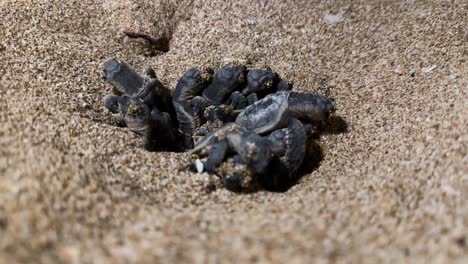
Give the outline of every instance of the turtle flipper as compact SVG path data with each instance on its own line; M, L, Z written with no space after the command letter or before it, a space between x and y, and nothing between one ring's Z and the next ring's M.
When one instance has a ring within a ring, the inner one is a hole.
M199 141L197 142L195 146L190 152L192 154L196 154L203 155L203 153L206 153L206 148L217 141L223 140L228 134L233 133L238 133L238 132L243 130L244 129L235 123L228 123L222 127L215 130L209 133Z
M226 103L232 107L232 109L237 110L243 109L248 105L248 101L246 97L238 91L236 91L232 93Z
M283 81L282 79L277 85L277 91L289 91L293 89L293 84L288 82Z
M157 79L157 76L155 71L152 67L148 67L144 69L142 73L143 77L148 78Z
M286 151L283 157L281 157L281 160L285 165L288 169L291 175L295 173L302 163L304 158L306 149L307 137L306 132L303 125L299 120L292 118L286 130L284 141L285 141Z
M110 60L105 63L105 67L104 71L106 80L121 92L126 95L131 96L136 96L144 83L144 78L143 78L130 68L127 64L119 62L115 60Z
M179 126L180 131L186 134L191 135L192 135L193 132L196 126L195 120L192 113L190 106L181 104L179 103L173 102L173 105L175 109Z
M213 172L223 161L226 155L228 149L228 145L226 141L222 140L210 146L208 152L208 156L206 162L204 162L204 168L209 172Z
M268 140L260 136L253 132L249 131L243 131L239 133L231 133L226 136L228 140L230 145L235 151L244 161L244 162L258 174L264 173L271 159L271 153Z

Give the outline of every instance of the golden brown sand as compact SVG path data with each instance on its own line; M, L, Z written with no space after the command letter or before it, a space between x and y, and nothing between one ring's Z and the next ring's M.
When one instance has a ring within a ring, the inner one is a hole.
M191 1L81 0L57 1L0 0L0 263L181 263L222 263L233 262L316 263L339 262L366 263L436 263L468 263L468 4L465 0L349 1L235 1ZM335 98L338 112L349 124L349 133L323 136L320 142L324 155L320 167L302 178L299 183L285 193L258 192L241 196L223 189L208 193L202 191L208 180L206 175L177 170L192 160L187 154L145 152L141 147L141 139L126 129L115 127L101 100L112 88L101 79L104 61L113 58L123 60L139 70L147 66L153 66L162 82L172 88L185 70L192 66L219 66L229 63L246 63L251 67L270 66L287 80L294 81L297 90L323 93ZM147 47L144 41L127 39L119 31L125 27L172 36L169 53L159 54ZM342 22L326 22L326 15L338 15Z

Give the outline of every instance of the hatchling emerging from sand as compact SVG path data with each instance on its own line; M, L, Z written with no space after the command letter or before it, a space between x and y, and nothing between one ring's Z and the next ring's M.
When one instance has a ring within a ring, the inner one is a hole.
M295 174L303 162L306 150L307 134L303 124L296 118L300 118L312 123L326 121L335 108L326 97L316 94L289 92L278 92L269 95L249 106L238 116L235 123L228 124L208 134L196 145L192 152L202 158L206 157L205 161L197 160L196 165L198 171L206 171L217 174L226 188L237 191L246 191L254 189L259 186L269 189L276 189L294 179Z
M215 73L211 68L192 68L185 72L178 82L174 90L172 97L172 102L176 111L179 127L182 133L189 135L197 134L197 129L207 122L213 123L217 121L225 122L235 118L232 110L245 108L246 104L246 100L240 93L235 91L245 84L246 67L241 65L233 67L223 67Z
M118 90L116 95L109 95L104 99L105 107L111 111L117 122L135 132L144 136L146 150L178 150L191 149L195 140L195 147L191 152L203 159L196 161L197 170L217 174L226 188L236 191L248 191L262 188L274 190L288 184L293 180L305 157L308 136L315 133L322 123L326 123L331 113L335 111L333 104L324 96L317 94L293 92L291 85L281 80L278 75L268 68L264 70L249 70L244 66L224 67L215 73L210 69L189 69L178 82L172 94L157 79L154 70L147 68L141 76L132 70L126 64L111 60L106 63L105 68L106 79Z
M149 151L164 150L182 151L185 148L184 143L185 141L177 130L177 122L174 109L172 105L170 91L159 82L153 69L149 68L145 69L141 76L134 71L126 64L114 60L106 62L104 71L106 80L117 89L116 95L107 95L104 99L104 105L112 114L116 123L120 126L128 127L132 131L143 136L144 140L144 148Z
M214 130L229 122L233 122L239 113L249 105L269 94L278 91L283 91L292 89L292 85L281 80L278 74L274 72L269 68L263 69L254 69L248 70L246 66L242 65L235 66L224 66L215 72L210 68L192 68L185 72L178 82L174 90L172 100L177 116L179 123L179 130L186 135L192 136L195 142L209 132Z
M164 150L180 151L184 150L183 140L177 130L174 128L172 120L168 113L159 111L156 107L151 109L148 105L136 99L126 96L120 96L110 95L105 97L105 105L113 114L113 116L118 123L124 124L132 131L143 136L144 144L144 148L149 151Z

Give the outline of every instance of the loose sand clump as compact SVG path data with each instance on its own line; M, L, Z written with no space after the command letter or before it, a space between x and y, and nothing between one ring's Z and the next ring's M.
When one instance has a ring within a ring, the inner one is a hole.
M0 262L135 263L180 263L268 262L283 263L340 262L466 262L468 249L468 132L468 62L468 6L466 1L260 1L158 1L104 1L92 0L52 1L0 0L0 235ZM287 80L294 81L297 90L323 93L335 99L339 114L348 122L348 133L322 136L320 142L324 157L318 168L305 176L286 193L259 192L242 196L222 189L207 193L204 188L209 181L207 174L198 175L180 169L192 160L186 153L152 153L142 150L139 138L127 130L113 126L110 115L102 105L103 96L112 90L102 79L103 63L112 58L122 60L138 70L151 65L164 84L172 88L185 70L192 66L219 66L240 61L256 68L270 66ZM167 53L153 52L143 41L126 39L118 30L127 24L152 34L171 34L170 49ZM328 23L325 16L340 16L340 22Z

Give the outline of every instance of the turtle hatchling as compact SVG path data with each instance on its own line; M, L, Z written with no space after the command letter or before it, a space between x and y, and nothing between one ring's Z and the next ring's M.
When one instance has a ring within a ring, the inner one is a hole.
M126 96L107 95L104 100L106 108L108 108L112 113L117 122L127 127L132 131L143 136L144 138L144 148L150 151L161 150L169 150L178 151L183 150L183 146L180 142L180 136L174 127L170 115L165 112L161 112L156 108L151 109L148 105L137 99Z
M151 108L156 107L161 111L167 112L172 114L175 113L171 100L171 91L162 85L162 83L157 79L155 71L151 68L145 68L141 76L130 68L127 64L119 62L115 60L109 60L105 65L104 71L106 80L111 84L122 94L140 100L146 104Z
M181 151L185 146L179 142L186 142L181 137L177 130L178 124L173 105L171 101L171 94L170 90L163 86L156 76L156 74L152 68L146 68L141 76L132 70L127 64L114 60L106 62L104 71L106 80L117 89L118 95L107 95L104 99L104 105L112 114L116 122L120 126L128 127L131 131L144 136L144 148L151 151L166 150Z
M224 187L233 191L252 191L261 188L269 190L282 190L296 179L301 167L306 160L308 140L316 140L321 127L328 124L330 115L335 112L335 105L326 97L319 94L292 91L293 87L270 68L262 69L248 69L245 65L225 66L216 71L208 67L194 67L186 70L172 91L164 86L158 79L153 68L147 68L139 75L126 64L115 60L109 60L104 67L105 78L114 88L114 94L104 97L104 105L111 113L117 124L143 136L144 148L151 151L179 151L188 150L197 157L195 164L198 171L216 175Z
M306 123L316 124L327 121L331 113L335 111L334 105L324 96L319 94L301 93L290 91L281 91L269 95L262 99L250 105L236 117L236 123L259 134L264 134L270 132L275 129L283 127L289 123L291 116L301 120Z
M265 174L271 158L271 152L268 139L249 131L235 123L229 123L205 136L195 147L190 153L197 154L200 158L207 157L206 161L202 162L202 169L219 176L227 188L238 191L251 189L258 185L256 175Z

